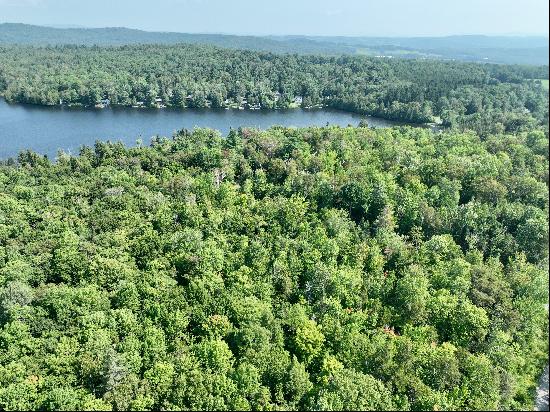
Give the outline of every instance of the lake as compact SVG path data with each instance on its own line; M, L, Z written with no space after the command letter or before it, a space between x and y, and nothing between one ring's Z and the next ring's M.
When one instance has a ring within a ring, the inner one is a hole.
M275 125L302 127L307 126L323 126L327 123L340 126L357 125L363 116L356 114L327 109L250 110L178 109L146 109L124 108L90 109L9 104L0 98L0 159L15 157L21 150L30 149L54 159L59 149L76 155L80 146L85 145L92 146L96 140L121 141L127 145L134 145L139 138L147 145L152 137L158 135L171 137L174 132L183 128L206 127L220 130L224 136L233 128L244 126L265 129ZM369 125L379 127L389 127L398 123L378 118L366 117Z

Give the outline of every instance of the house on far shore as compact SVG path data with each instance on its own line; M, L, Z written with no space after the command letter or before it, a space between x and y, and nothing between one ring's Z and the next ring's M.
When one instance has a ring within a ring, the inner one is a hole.
M95 104L95 108L104 108L110 105L110 100L106 98L105 99L101 99L98 103Z
M161 98L159 97L158 96L155 100L155 106L160 109L161 109L165 107L167 106L163 103Z
M163 104L163 100L161 98L157 98L153 101L155 102L155 106L158 108L163 108L167 107Z
M295 103L299 105L301 105L303 101L303 97L301 96L296 96L294 100Z

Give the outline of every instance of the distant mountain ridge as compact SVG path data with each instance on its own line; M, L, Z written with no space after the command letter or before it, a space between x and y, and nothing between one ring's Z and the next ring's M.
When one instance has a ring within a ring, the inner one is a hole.
M452 36L434 37L344 37L342 36L330 37L308 36L308 38L315 39L321 39L336 43L364 45L366 44L375 45L381 45L388 44L389 39L391 44L416 48L458 48L471 47L473 44L480 48L489 48L493 47L502 48L532 48L548 46L548 37L542 36L499 36L477 35L450 35Z
M355 53L355 48L306 39L287 41L276 40L265 37L212 34L193 34L169 32L151 32L121 27L97 28L68 28L64 29L13 23L0 24L0 44L47 45L67 44L92 45L155 44L175 44L179 43L202 44L209 44L221 47L274 52L274 53L331 54Z
M549 54L548 37L540 36L499 36L465 35L441 37L352 37L332 36L328 37L292 35L286 36L246 36L223 34L198 34L167 32L152 32L121 27L97 28L62 28L38 26L16 23L2 23L0 27L0 44L38 45L42 46L63 44L94 45L102 46L132 44L171 44L182 43L215 45L219 47L281 53L338 55L345 54L363 54L383 57L428 58L514 64L544 65L548 63Z

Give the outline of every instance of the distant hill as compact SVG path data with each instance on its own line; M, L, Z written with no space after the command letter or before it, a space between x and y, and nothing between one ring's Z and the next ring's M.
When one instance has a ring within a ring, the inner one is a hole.
M226 48L245 49L278 53L321 54L335 54L356 53L356 47L330 43L326 43L315 39L300 38L286 40L282 39L272 39L265 37L212 34L194 34L167 32L150 32L119 27L109 28L56 28L21 24L5 23L0 25L0 44L49 45L67 44L90 45L158 44L174 44L179 43L202 44L208 44Z
M315 40L317 39L334 43L361 46L378 46L390 44L417 49L433 49L452 48L456 49L475 48L532 48L548 46L548 37L540 36L496 36L474 35L454 35L456 36L434 37L347 37L339 36L333 37L305 36L308 38ZM299 37L301 36L273 36L271 37L288 38Z
M424 55L426 57L435 57L468 61L486 61L495 63L548 65L549 51L549 38L542 36L494 36L472 35L462 35L460 36L395 38L379 37L306 37L312 40L320 40L331 43L356 48L359 53L363 49L370 49L392 55L392 51L399 50L395 57L408 53Z
M124 28L59 28L10 23L0 24L0 44L47 45L69 44L88 45L161 44L189 43L194 44L209 44L226 48L243 49L281 53L338 55L345 54L363 54L375 56L424 59L428 58L483 62L515 64L543 65L548 63L549 54L548 37L540 36L489 36L473 35L438 37L413 37L409 38L395 37L332 37L310 36L243 36L219 34L193 34L169 32L153 32Z

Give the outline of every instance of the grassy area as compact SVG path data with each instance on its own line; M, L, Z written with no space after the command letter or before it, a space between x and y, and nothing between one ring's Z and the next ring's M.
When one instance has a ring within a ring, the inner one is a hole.
M547 79L541 79L542 86L547 90L549 90L549 80Z

